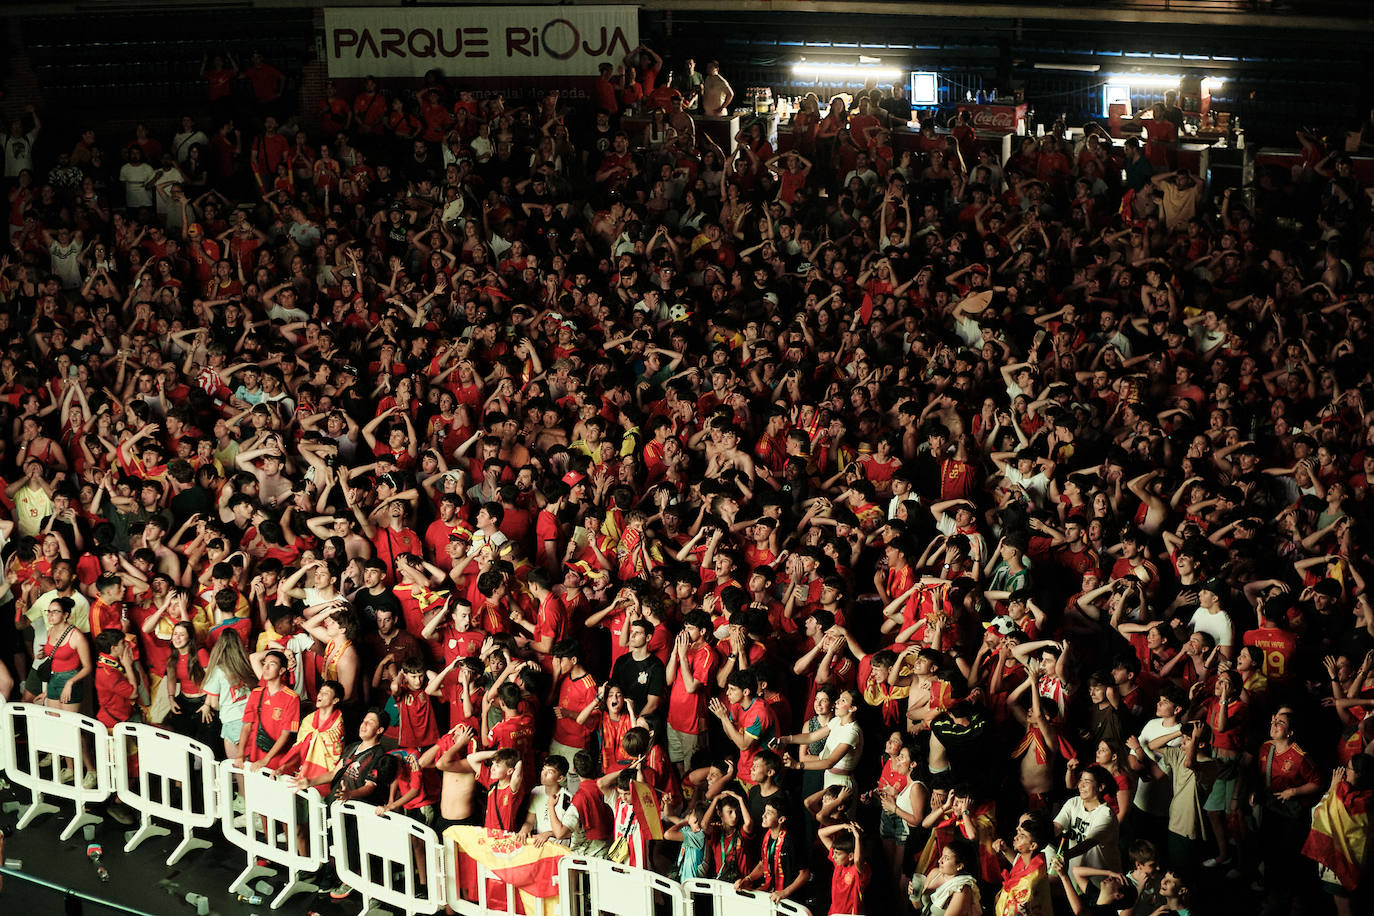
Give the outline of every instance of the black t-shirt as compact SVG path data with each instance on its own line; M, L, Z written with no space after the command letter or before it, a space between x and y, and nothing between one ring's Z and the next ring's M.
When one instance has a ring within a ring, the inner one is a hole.
M626 653L615 664L611 679L621 690L625 697L632 702L636 715L641 715L649 698L654 696L663 697L666 693L666 667L658 657L651 653L642 661L636 661L631 653ZM651 718L660 717L666 713L666 706L661 703L657 714Z
M345 763L331 782L331 796L336 796L345 791L356 790L371 781L377 788L369 795L369 800L384 799L395 774L395 767L387 763L387 751L379 744L360 750L361 742L355 742L345 750L342 759Z
M192 486L173 496L169 503L169 507L173 517L173 524L178 527L193 515L198 513L208 515L214 507L214 502L207 492L199 486Z
M587 133L584 139L583 147L588 151L588 168L593 174L598 168L601 161L611 149L615 133L614 129L599 130L594 126Z
M376 629L376 615L379 610L392 612L398 622L403 619L401 604L390 587L383 587L380 594L372 594L368 588L361 589L356 597L355 605L356 609L372 629Z
M798 843L795 830L783 830L780 836L775 837L766 832L761 835L758 849L759 860L764 862L770 881L762 890L768 892L786 887L795 881L804 863L797 851ZM782 874L780 885L776 882L778 873Z

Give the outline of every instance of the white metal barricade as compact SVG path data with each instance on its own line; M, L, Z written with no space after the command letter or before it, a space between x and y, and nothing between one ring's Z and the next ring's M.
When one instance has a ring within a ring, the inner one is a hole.
M124 850L130 853L149 838L171 835L171 829L154 824L154 818L182 825L182 840L166 862L171 867L192 850L210 848L211 843L194 835L194 829L214 826L219 819L216 801L216 756L209 747L192 739L148 725L127 723L117 724L112 733L112 752L115 777L115 790L119 800L140 813L140 827L129 835ZM136 752L136 773L130 764L131 754Z
M113 792L113 774L110 764L108 731L100 721L74 712L23 703L7 703L0 707L5 722L0 737L5 742L4 761L11 781L30 790L34 797L16 824L17 829L26 829L39 815L58 812L59 808L44 801L45 795L75 802L76 814L60 835L65 842L86 825L100 823L102 818L86 811L85 804L104 801ZM94 769L87 767L81 749L87 740L93 745ZM87 789L83 784L91 771L95 776L95 786ZM64 767L71 767L69 779L60 779ZM39 765L45 755L49 758Z
M377 903L413 916L419 913L434 913L444 905L443 852L437 834L430 828L409 818L393 813L377 815L375 804L350 801L336 804L329 810L335 871L342 881L362 895L364 904L360 914L368 914ZM419 842L428 881L422 889L417 882L416 849L412 839Z
M559 870L559 916L687 916L690 912L683 885L653 872L600 859L568 855L561 860Z
M271 909L278 909L294 894L320 890L302 876L317 870L328 861L326 810L322 796L314 789L296 791L289 783L280 780L268 769L252 771L223 761L218 768L218 812L224 837L247 853L248 865L229 887L230 892L248 895L254 879L277 873L282 866L288 870L288 882L271 902ZM232 808L236 779L243 779L244 816L238 821ZM307 847L305 855L299 854L297 842L298 827L302 828ZM259 858L273 864L267 866L256 865Z
M9 773L14 766L15 745L10 724L10 717L8 712L9 702L3 698L0 698L0 776Z
M736 890L731 883L714 879L690 879L682 884L691 914L701 914L700 902L706 899L711 900L711 913L715 916L811 916L809 909L801 905L785 900L775 904L771 901L768 893L748 890Z

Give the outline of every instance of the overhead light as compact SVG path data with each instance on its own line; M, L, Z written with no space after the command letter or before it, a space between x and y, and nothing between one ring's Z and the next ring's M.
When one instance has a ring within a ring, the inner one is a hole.
M859 82L870 80L892 82L902 79L904 72L896 68L881 66L880 62L872 64L831 64L814 63L802 61L794 64L792 70L793 76L805 79L821 79L844 80Z
M1135 89L1178 89L1181 81L1180 77L1176 75L1171 76L1140 74L1108 74L1109 84L1128 86Z
M1038 70L1094 73L1100 71L1101 64L1050 63L1034 63L1033 69Z

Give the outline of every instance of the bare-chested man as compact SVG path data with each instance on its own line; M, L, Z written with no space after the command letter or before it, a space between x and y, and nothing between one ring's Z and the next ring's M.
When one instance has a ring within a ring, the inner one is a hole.
M702 106L704 114L713 117L728 117L729 106L734 97L733 89L725 78L720 75L718 61L709 61L706 66L706 75L703 82L702 97Z

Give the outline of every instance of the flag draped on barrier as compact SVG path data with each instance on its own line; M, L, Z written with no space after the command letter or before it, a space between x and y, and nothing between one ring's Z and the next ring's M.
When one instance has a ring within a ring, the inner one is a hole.
M502 885L511 885L518 890L521 911L529 916L551 916L556 912L558 900L558 866L563 856L571 853L567 847L551 842L538 847L529 844L511 833L474 826L453 826L446 830L444 836L458 845L463 854L460 861L459 886L476 891L478 879L476 865L480 864L493 874ZM487 907L504 911L506 904L505 890L502 886L497 894L488 893Z

